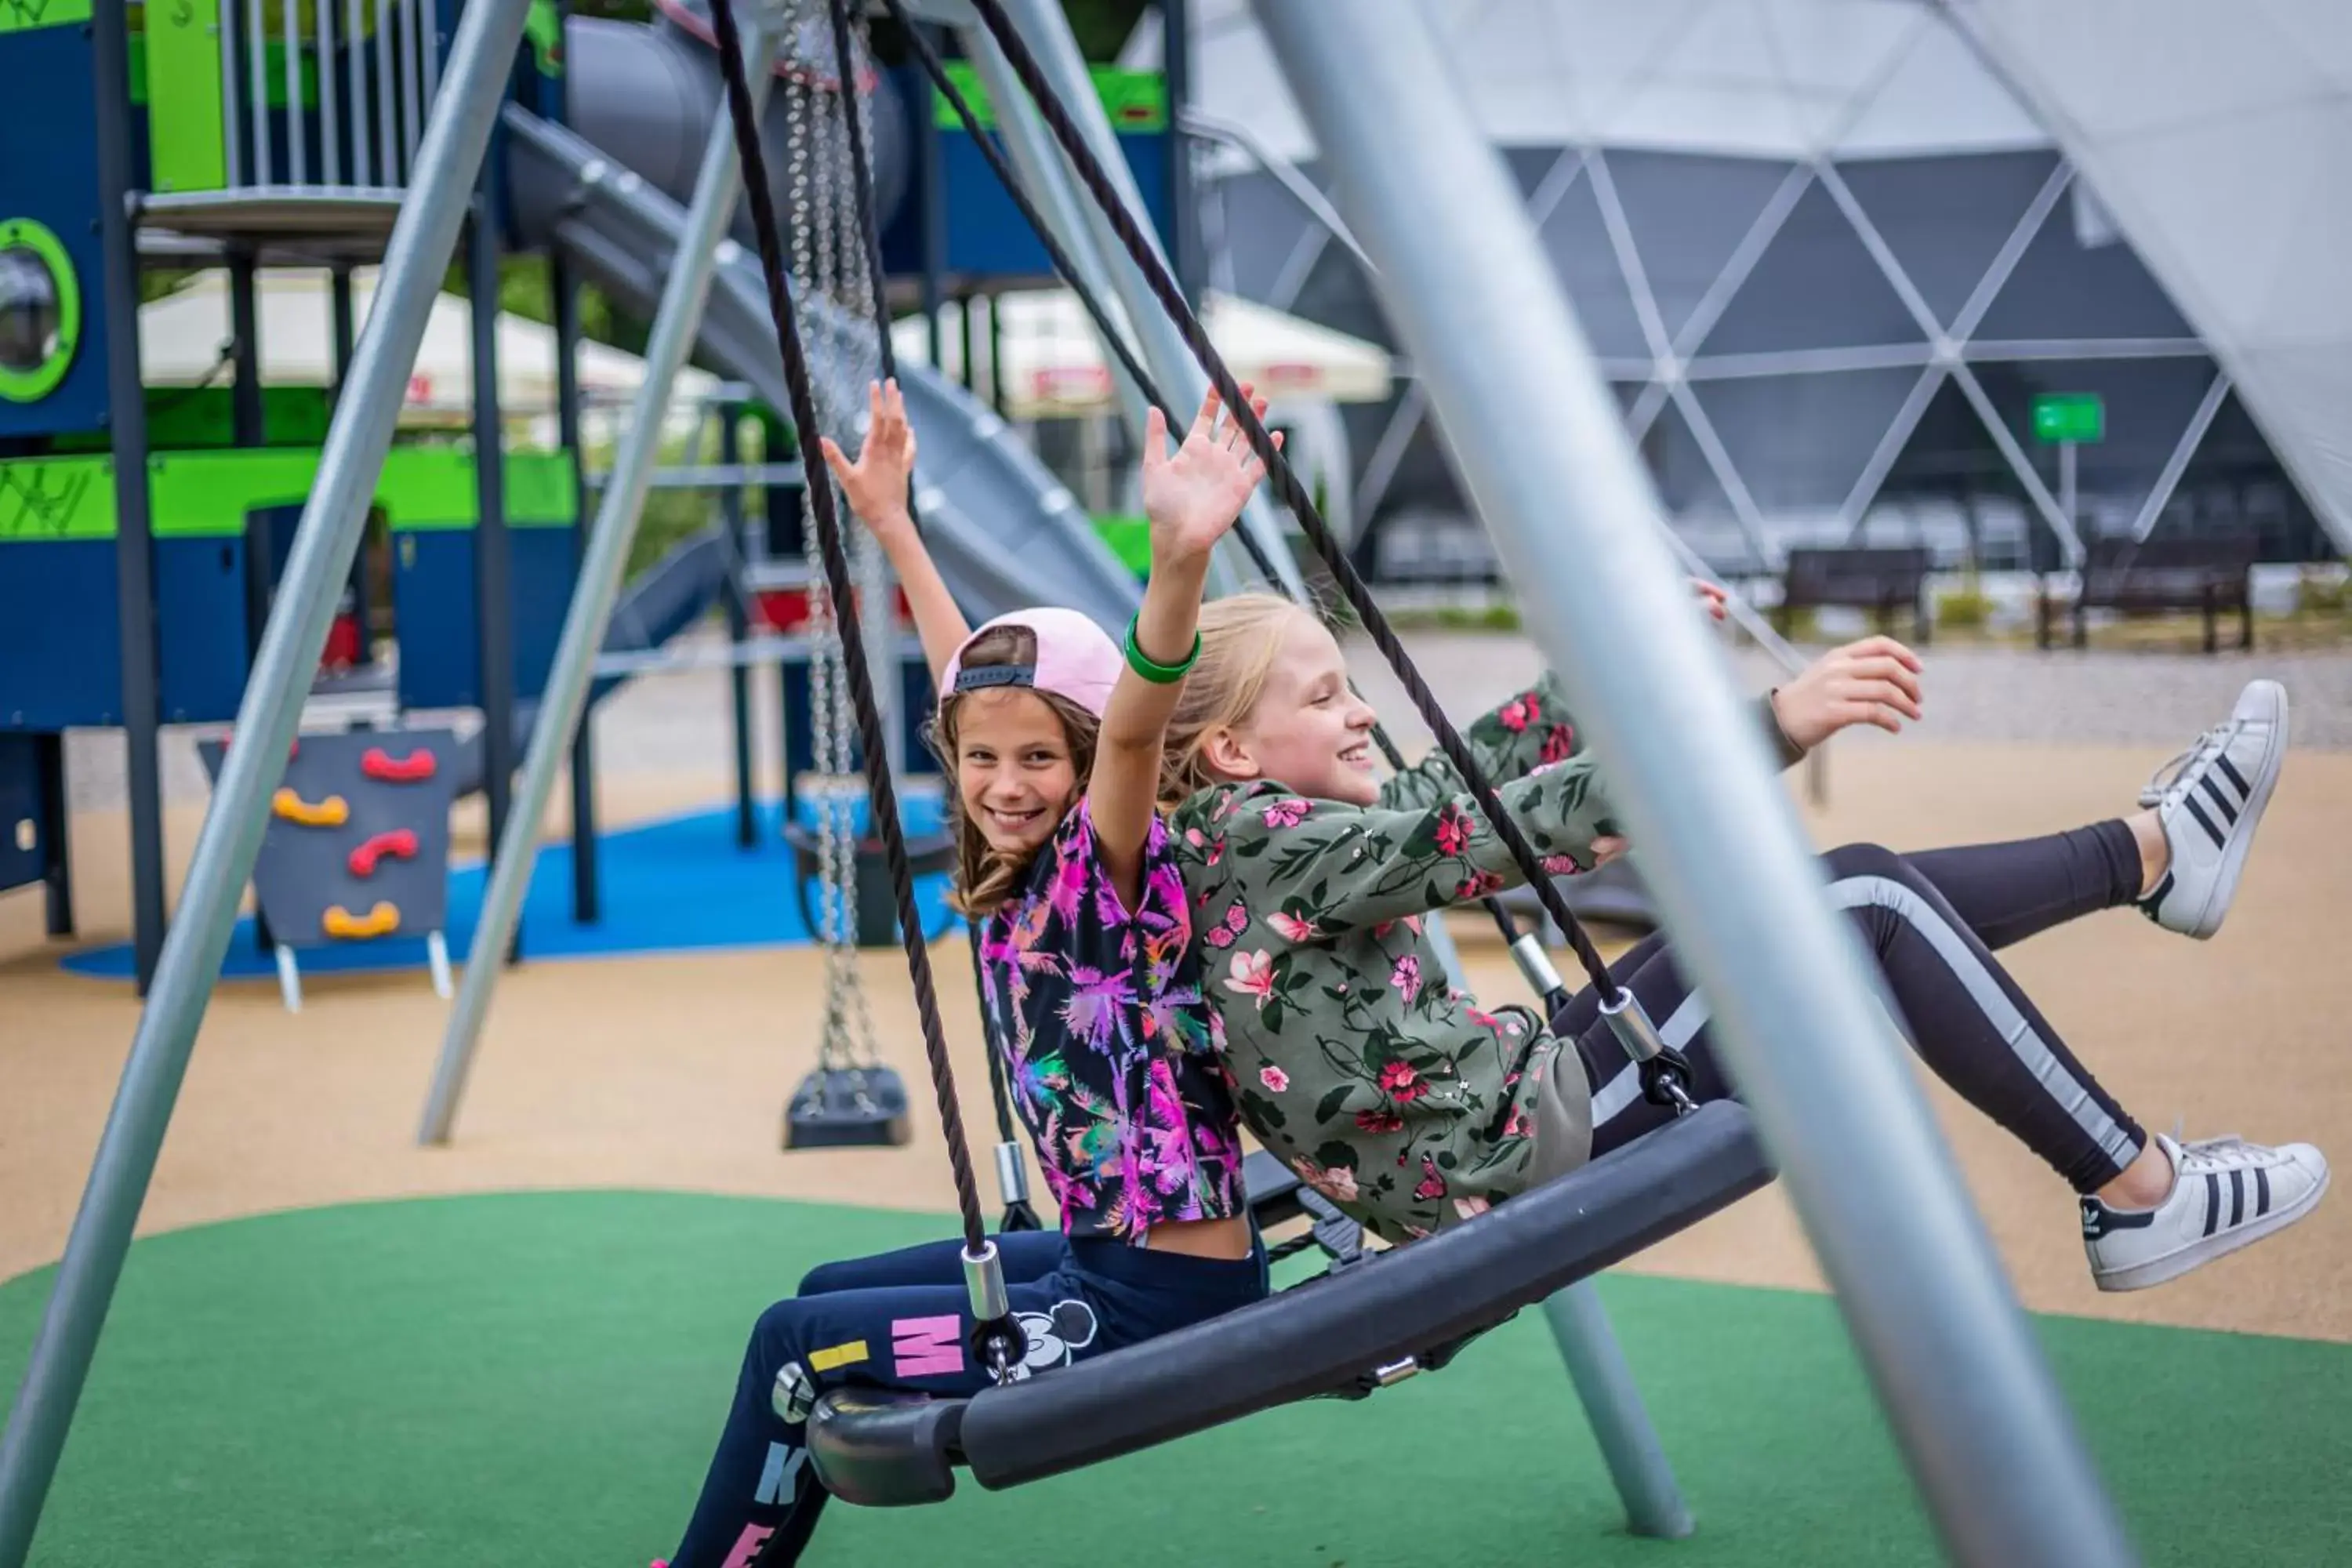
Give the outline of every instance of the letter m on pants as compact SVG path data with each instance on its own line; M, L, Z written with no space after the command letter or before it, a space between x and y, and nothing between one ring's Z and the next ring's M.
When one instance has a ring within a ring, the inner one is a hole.
M961 1317L951 1315L894 1321L891 1326L896 1375L901 1378L922 1376L952 1375L963 1372L966 1363L961 1334Z

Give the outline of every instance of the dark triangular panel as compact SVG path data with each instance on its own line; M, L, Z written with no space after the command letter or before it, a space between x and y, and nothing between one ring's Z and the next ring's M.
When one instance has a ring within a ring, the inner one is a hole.
M1776 524L1801 527L1838 511L1923 374L1915 367L1693 382L1691 390L1759 510Z
M1302 237L1315 223L1296 199L1268 174L1254 172L1233 174L1214 182L1203 195L1216 231L1208 237L1223 247L1230 261L1235 291L1244 299L1266 303Z
M1679 407L1670 402L1661 411L1640 442L1641 453L1652 475L1669 523L1717 574L1736 574L1757 565L1731 498L1716 477Z
M1524 200L1532 196L1562 157L1564 149L1555 146L1512 146L1501 149L1507 165Z
M1922 342L1923 333L1833 198L1817 182L1810 185L1700 348L1701 355L1738 354Z
M1649 363L1653 357L1589 179L1580 177L1570 186L1538 231L1538 237L1552 260L1593 352L1603 359Z
M2063 207L2044 224L1972 336L1979 341L2035 341L2120 338L2195 338L2199 336L2125 240L2084 247Z
M1716 281L1789 174L1790 165L1771 160L1637 151L1611 151L1607 155L1608 169L1670 341L1678 339L1694 310Z
M2158 531L2168 534L2229 532L2253 535L2264 561L2334 561L2338 552L2238 395L2225 398L2180 481L2173 501L2158 522Z
M1940 324L1949 329L2058 163L2053 152L2032 151L1873 159L1841 165L1838 172ZM2063 206L2048 221L2062 221Z
M2055 552L2024 488L1957 382L1944 380L1904 443L1865 514L1861 543L1882 545L1927 544L1948 561L1975 557L1990 566L2055 565Z
M1304 283L1286 309L1292 314L1393 350L1396 342L1367 273L1343 245L1329 242L1323 247Z

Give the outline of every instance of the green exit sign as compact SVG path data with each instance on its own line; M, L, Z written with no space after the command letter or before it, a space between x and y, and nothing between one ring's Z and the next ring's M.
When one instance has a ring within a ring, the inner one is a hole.
M2104 403L2096 394L2053 394L2035 396L2032 406L2034 436L2044 443L2096 443L2105 437Z

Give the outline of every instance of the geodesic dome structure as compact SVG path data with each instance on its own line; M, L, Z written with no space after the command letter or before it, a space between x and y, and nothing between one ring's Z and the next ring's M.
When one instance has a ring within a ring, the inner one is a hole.
M2243 356L2206 336L2252 312L2290 337L2289 303L2247 304L2257 279L2204 284L2181 267L2153 268L2105 198L2110 180L2139 217L2166 173L2155 158L2126 166L2081 138L2002 66L2004 47L1927 0L1463 0L1445 8L1451 60L1510 166L1679 528L1721 570L1769 568L1792 542L1916 542L1994 567L2064 565L2090 536L2201 531L2253 534L2271 561L2334 556L2312 463L2283 462L2271 409L2250 410ZM1320 182L1317 153L1242 0L1195 0L1197 130L1224 143L1211 161L1206 234L1215 284L1381 342L1392 342L1360 264L1285 183ZM1365 559L1395 577L1472 568L1482 548L1405 366L1397 397L1348 413L1357 514L1372 531ZM2099 412L2098 437L2074 445L2070 494L2047 397ZM2173 6L2092 5L2115 26L2162 26ZM2183 310L2202 289L2235 301L2237 313ZM2068 58L2074 77L2096 63L2078 35ZM2174 200L2174 226L2193 226L2194 204ZM2241 48L2227 68L2257 70ZM2035 12L1987 0L1986 12Z

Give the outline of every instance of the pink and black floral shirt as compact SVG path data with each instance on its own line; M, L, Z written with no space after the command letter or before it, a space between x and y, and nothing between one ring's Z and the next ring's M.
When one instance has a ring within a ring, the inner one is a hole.
M1390 779L1373 808L1304 798L1273 784L1220 786L1188 799L1171 822L1243 1116L1253 1133L1318 1190L1391 1242L1428 1235L1524 1189L1530 1165L1537 1095L1560 1058L1560 1042L1517 1007L1489 1014L1450 986L1421 917L1517 881L1512 860L1441 753ZM1519 826L1556 875L1590 869L1592 841L1615 833L1591 755L1580 752L1558 686L1549 678L1471 725L1465 736ZM1588 1092L1572 1052L1562 1065Z
M1228 1217L1244 1212L1240 1133L1230 1081L1219 1053L1219 1020L1203 997L1197 946L1167 823L1155 816L1145 847L1143 888L1135 910L1127 910L1098 853L1089 810L1082 799L1034 863L1024 885L982 924L982 987L992 1038L1004 1053L1012 1098L1035 1142L1046 1183L1060 1207L1066 1234L1142 1244L1156 1223Z

